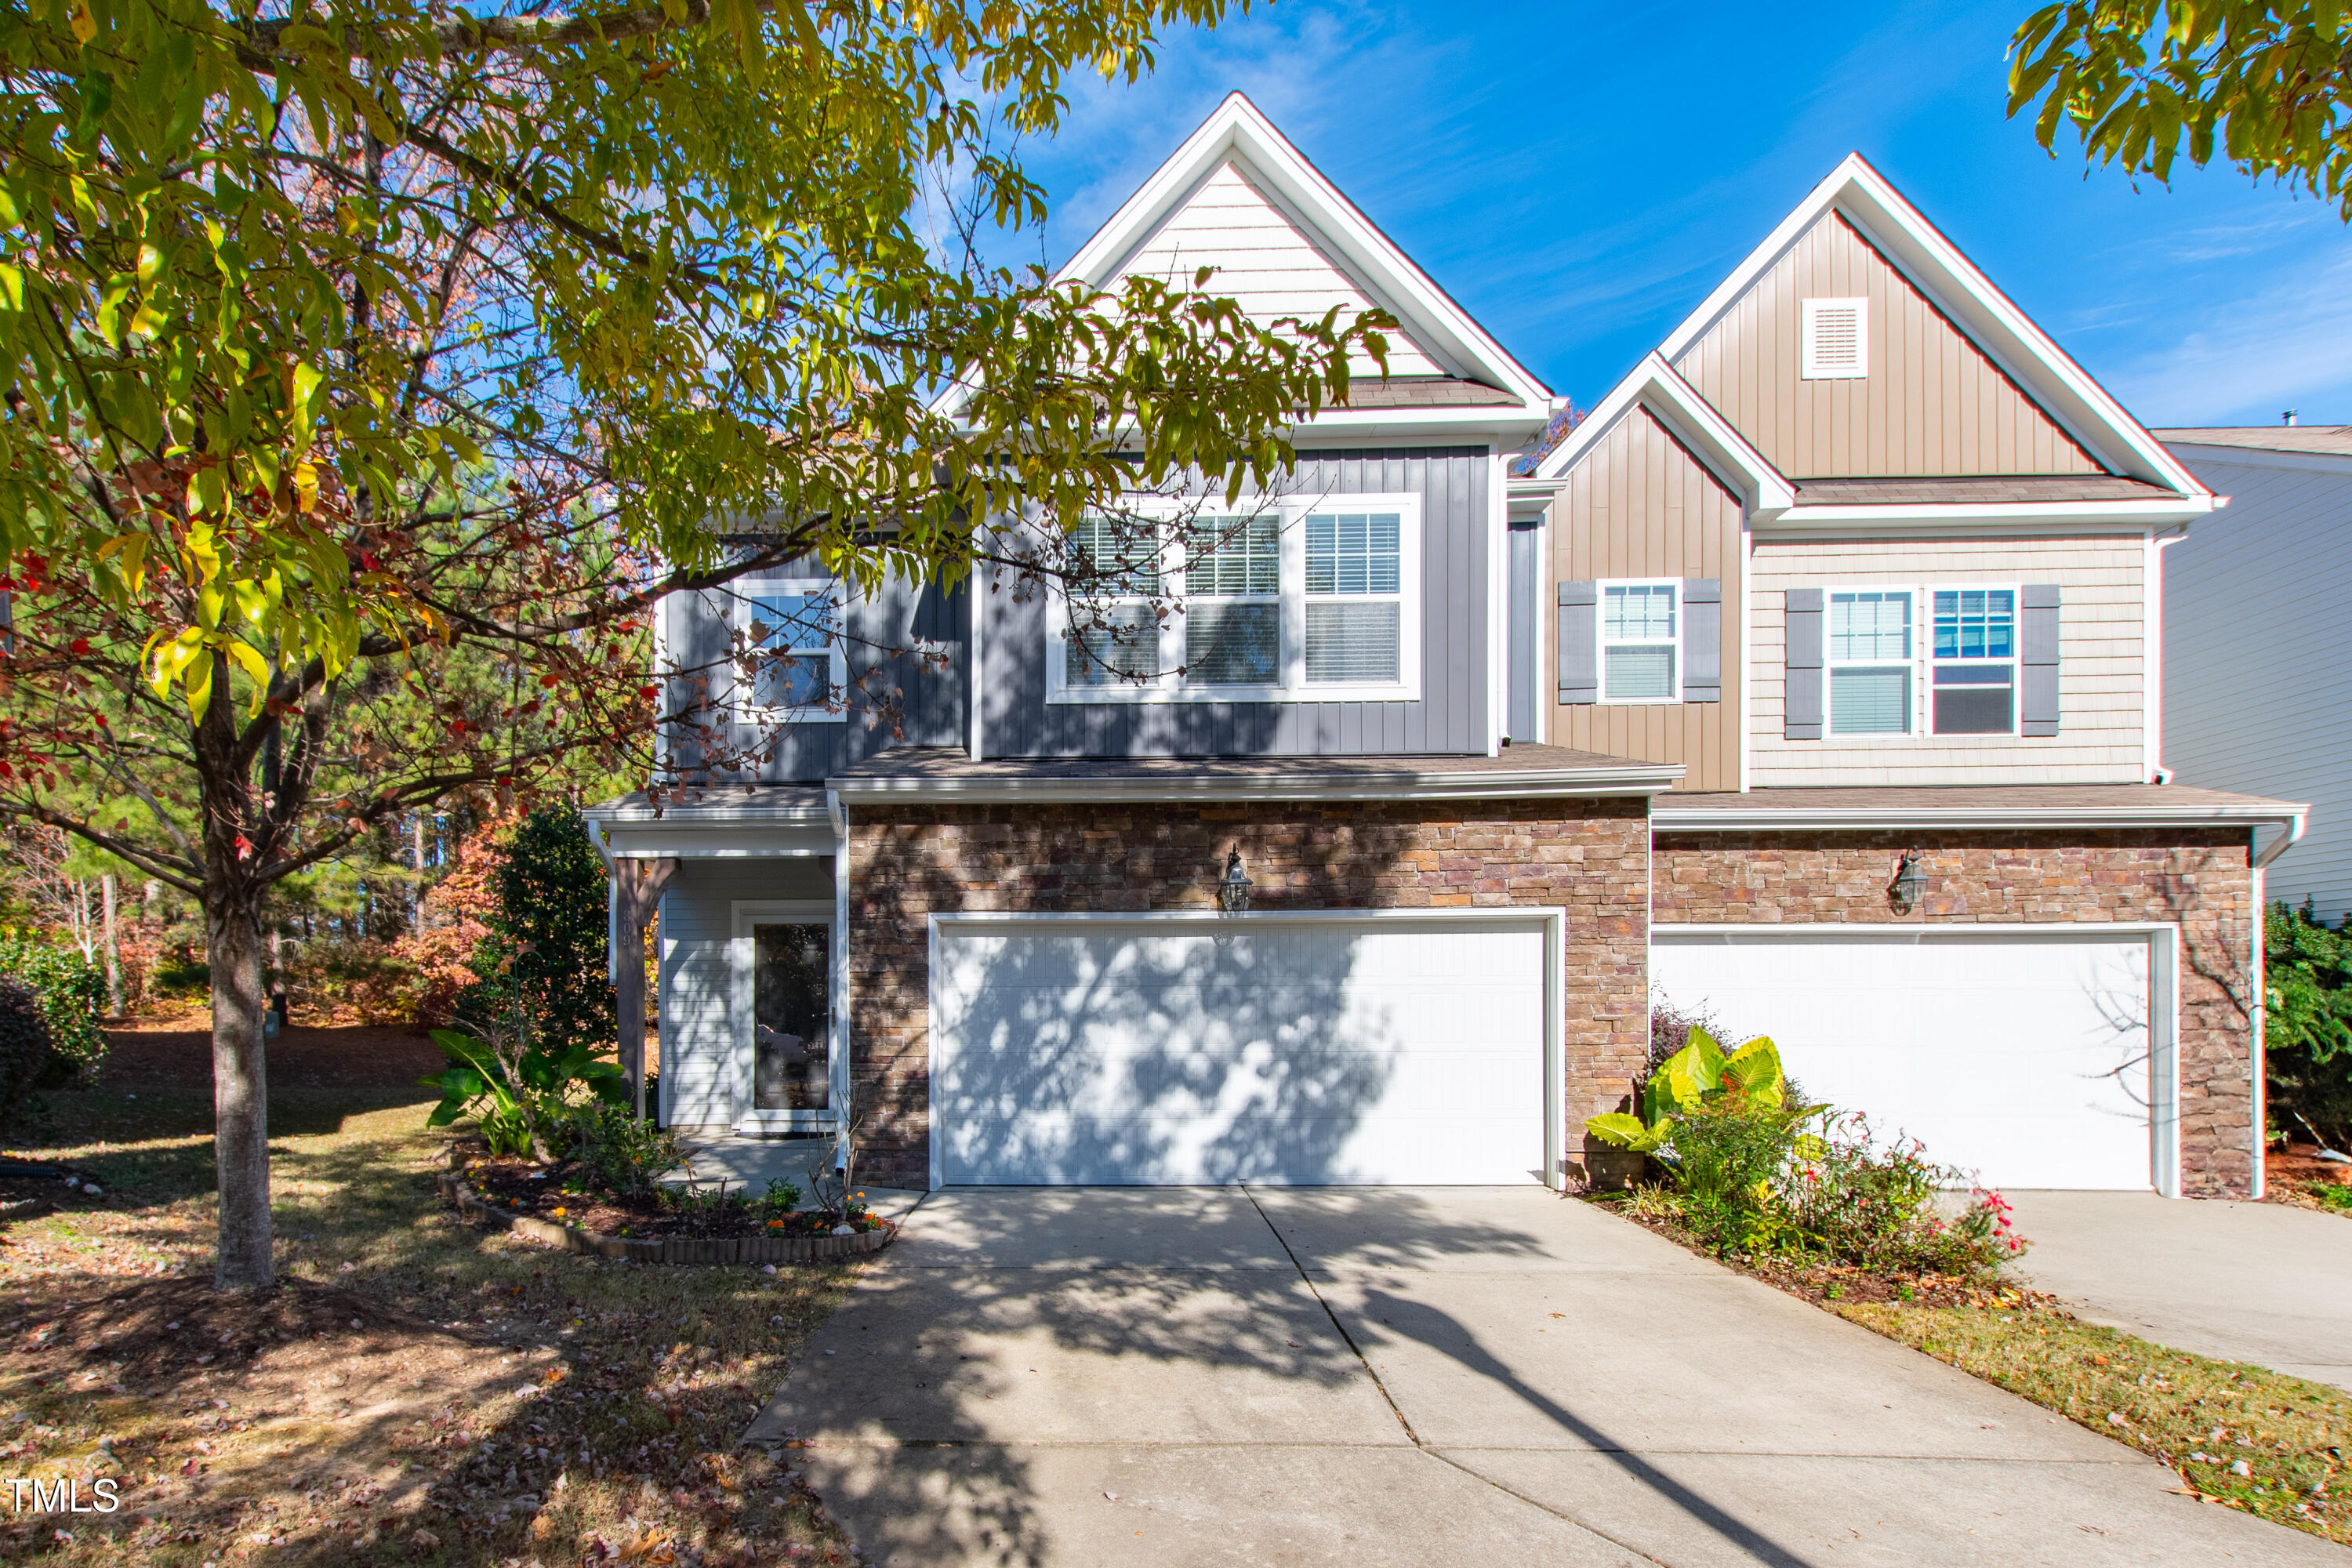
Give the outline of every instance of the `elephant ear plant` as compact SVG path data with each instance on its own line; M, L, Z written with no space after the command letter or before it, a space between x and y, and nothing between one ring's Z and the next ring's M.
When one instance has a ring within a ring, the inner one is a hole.
M1685 1045L1653 1073L1636 1098L1636 1113L1612 1112L1588 1119L1587 1131L1611 1145L1644 1154L1671 1156L1676 1122L1705 1111L1783 1110L1789 1089L1777 1047L1769 1037L1758 1037L1727 1054L1706 1029L1694 1026Z
M421 1080L425 1087L438 1089L444 1097L428 1118L428 1127L443 1126L471 1111L493 1156L530 1155L546 1164L555 1161L554 1139L569 1137L574 1114L569 1091L582 1084L596 1100L618 1106L628 1095L625 1077L615 1065L596 1058L588 1044L577 1038L550 1044L536 1026L531 1008L518 980L499 1017L473 1034L437 1028L430 1036L450 1059L442 1074ZM498 967L502 977L513 974L515 957L509 954ZM533 944L526 941L519 951L528 954Z

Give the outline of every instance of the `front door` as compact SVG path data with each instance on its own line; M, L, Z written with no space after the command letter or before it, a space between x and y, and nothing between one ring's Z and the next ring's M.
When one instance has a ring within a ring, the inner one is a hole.
M829 1009L828 1005L830 928L823 923L762 921L752 925L753 994L753 1110L761 1111L826 1111L830 1110Z

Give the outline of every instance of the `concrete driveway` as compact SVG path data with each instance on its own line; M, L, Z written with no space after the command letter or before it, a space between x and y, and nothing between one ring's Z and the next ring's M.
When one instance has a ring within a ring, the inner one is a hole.
M2034 1285L2067 1301L2080 1315L2169 1346L2352 1388L2352 1218L2279 1205L2218 1201L2184 1202L2134 1193L2011 1192L2020 1229L2032 1243L2022 1269Z
M2174 1478L2154 1462L1937 1363L1706 1262L1606 1214L1536 1189L1221 1189L963 1190L933 1196L813 1342L746 1440L810 1439L791 1456L872 1563L893 1564L1475 1563L1480 1568L1632 1563L2352 1563L2328 1543L2173 1494Z

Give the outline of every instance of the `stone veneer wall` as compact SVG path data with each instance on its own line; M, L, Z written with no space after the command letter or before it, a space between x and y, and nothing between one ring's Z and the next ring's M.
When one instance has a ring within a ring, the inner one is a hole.
M1565 1058L1570 1129L1621 1098L1646 1053L1647 811L1643 798L1586 800L1210 805L1173 804L859 807L851 813L849 938L851 1069L865 1174L878 1184L928 1182L929 915L993 911L1132 911L1207 908L1229 849L1239 848L1253 879L1255 910L1443 909L1452 907L1557 906L1566 909Z
M2244 829L2159 832L1661 834L1655 850L1654 918L1660 924L1879 922L2178 922L2181 930L2178 1040L2180 1088L2180 1152L2183 1191L2190 1196L2245 1196L2251 1194L2254 1134L2250 1012L2252 950L2261 913L2253 906L2249 836ZM1916 911L1903 917L1892 910L1885 891L1899 854L1920 847L1926 886Z

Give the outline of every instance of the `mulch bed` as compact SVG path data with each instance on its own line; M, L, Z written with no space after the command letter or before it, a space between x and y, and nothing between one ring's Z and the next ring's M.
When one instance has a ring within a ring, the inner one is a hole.
M1633 1214L1615 1203L1604 1206L1698 1255L1820 1306L1880 1302L1934 1308L2029 1308L2041 1310L2061 1310L2054 1297L2016 1284L1990 1288L1979 1281L1931 1274L1897 1278L1849 1264L1763 1255L1718 1253L1693 1232L1669 1219Z
M2352 1165L2318 1159L2318 1145L2307 1143L2292 1143L2267 1151L2265 1157L2265 1194L2268 1201L2315 1209L2329 1209L2308 1191L2311 1186L2352 1186Z
M443 1052L420 1030L404 1026L308 1027L295 1025L266 1044L266 1071L272 1089L374 1089L415 1087L419 1079L439 1073L447 1064ZM209 1092L214 1079L209 1014L199 1007L188 1013L140 1019L109 1031L109 1052L100 1076L107 1085Z

